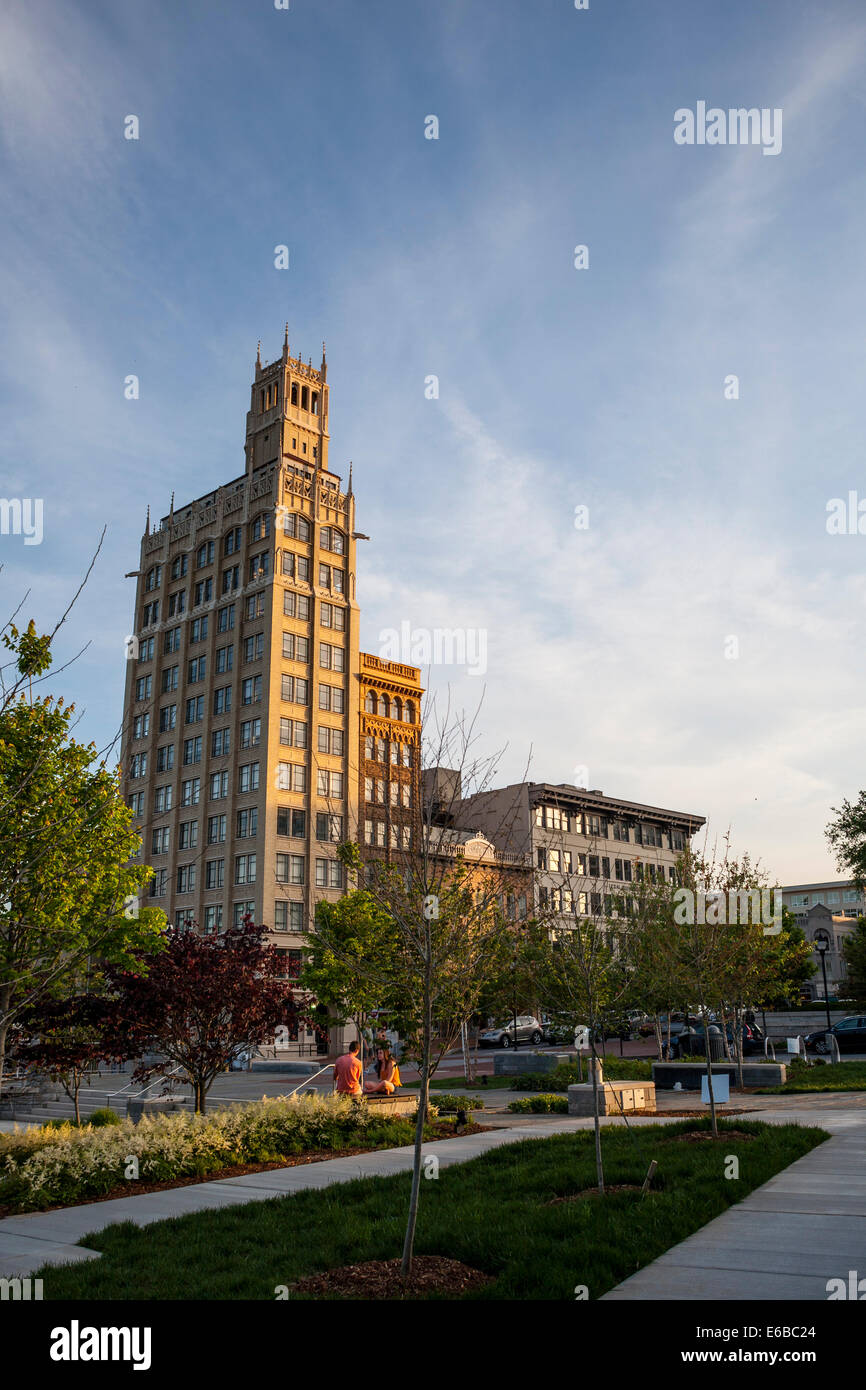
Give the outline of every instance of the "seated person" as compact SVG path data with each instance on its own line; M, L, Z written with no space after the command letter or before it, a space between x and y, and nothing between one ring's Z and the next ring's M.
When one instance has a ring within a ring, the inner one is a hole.
M377 1078L376 1082L366 1082L364 1086L365 1093L372 1094L391 1094L400 1083L396 1064L388 1046L380 1046L377 1050L377 1059L375 1065L375 1070Z
M347 1053L338 1058L334 1066L335 1091L339 1094L358 1096L362 1095L362 1066L358 1057L359 1045L358 1041L353 1041L349 1046Z

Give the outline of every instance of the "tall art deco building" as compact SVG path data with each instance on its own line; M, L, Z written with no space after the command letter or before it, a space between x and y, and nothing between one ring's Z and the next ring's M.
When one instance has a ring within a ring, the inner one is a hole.
M293 974L319 898L336 900L346 888L335 847L345 837L369 842L405 816L416 786L420 709L416 673L360 654L356 574L355 501L350 467L347 489L328 466L329 389L324 351L319 369L290 355L287 331L281 356L269 364L257 359L247 419L244 474L170 513L143 535L126 684L123 759L124 791L143 839L142 856L155 870L150 893L172 924L198 923L202 932L218 932L247 914L269 926ZM359 801L373 772L375 810L359 814ZM376 687L375 716L363 707Z

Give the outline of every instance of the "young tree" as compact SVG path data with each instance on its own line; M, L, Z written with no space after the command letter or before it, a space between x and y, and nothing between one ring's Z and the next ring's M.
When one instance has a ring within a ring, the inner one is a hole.
M131 812L121 798L117 775L99 761L94 747L77 743L68 736L73 708L49 697L31 702L21 693L0 711L0 1086L9 1025L24 1010L74 977L90 957L142 969L149 954L160 949L165 917L158 909L133 907L153 871L133 860L140 850L141 839L131 825Z
M390 963L399 949L399 941L392 918L363 890L355 890L333 904L323 899L316 906L316 929L305 948L305 956L298 982L299 988L308 992L317 1002L330 1010L332 1020L340 1025L352 1020L360 1038L364 1039L372 1014L385 1010L392 1019L400 1020L400 1000L394 997L389 982Z
M242 925L213 936L201 936L193 923L188 930L169 929L166 949L151 962L147 975L114 968L107 971L109 983L115 991L114 1026L128 1057L156 1052L158 1059L140 1064L132 1079L144 1081L179 1071L193 1089L196 1113L205 1112L207 1095L217 1074L227 1069L240 1048L252 1048L271 1038L293 1009L294 1001L278 950L265 944L268 929L254 925L248 915Z
M511 947L515 929L502 907L512 881L511 866L500 857L479 864L465 860L466 833L456 829L456 814L462 797L486 788L496 767L496 757L476 759L471 752L475 740L474 723L438 716L432 708L426 712L425 761L430 770L448 770L440 787L417 804L384 849L346 843L339 848L342 862L359 879L368 898L354 898L360 912L367 915L371 901L392 925L393 946L359 965L356 954L347 952L327 913L316 924L324 945L342 965L355 966L377 996L400 1010L406 1032L406 1051L419 1063L420 1079L410 1200L403 1248L402 1275L411 1274L422 1170L422 1149L429 1102L429 1086L440 1060L460 1039L462 1028L477 1009L484 984L498 972Z

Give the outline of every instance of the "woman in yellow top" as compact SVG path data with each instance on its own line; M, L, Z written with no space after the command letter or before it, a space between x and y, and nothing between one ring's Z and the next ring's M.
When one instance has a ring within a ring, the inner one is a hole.
M375 1065L375 1071L378 1078L376 1082L366 1082L364 1088L365 1092L369 1094L391 1094L397 1086L401 1084L396 1063L388 1047L378 1047L377 1052L377 1059Z

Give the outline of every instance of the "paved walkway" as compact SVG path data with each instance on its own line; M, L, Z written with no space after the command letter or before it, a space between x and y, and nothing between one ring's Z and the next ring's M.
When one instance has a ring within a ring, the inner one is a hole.
M823 1111L814 1105L788 1113L776 1108L760 1118L779 1124L796 1117L801 1123L819 1124L833 1136L676 1246L603 1296L606 1300L827 1301L827 1280L840 1277L848 1284L849 1270L858 1271L857 1279L866 1277L866 1115L861 1109L832 1106Z

